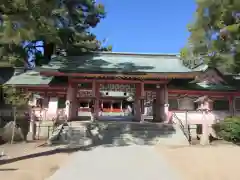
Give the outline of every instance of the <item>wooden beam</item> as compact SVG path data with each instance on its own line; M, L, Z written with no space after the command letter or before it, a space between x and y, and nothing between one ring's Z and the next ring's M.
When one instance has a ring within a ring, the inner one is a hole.
M56 91L66 91L67 89L67 85L66 87L62 87L56 86L51 87L47 86L49 87L41 86L35 86L31 87L21 87L27 90L34 91L40 91L38 90L43 91L49 91L47 90Z
M50 86L48 85L14 85L14 87L19 88L27 89L30 88L34 88L32 87L37 88L47 88Z
M157 80L159 81L155 80L156 81L152 80L141 81L139 80L131 80L117 79L111 80L107 79L105 80L99 79L95 79L97 80L93 80L97 82L97 83L106 84L136 84L140 83L140 84L144 82L148 84L157 84L155 83L162 84L166 84L170 81L168 80ZM91 79L81 79L69 78L70 82L75 83L91 83L94 81Z
M170 73L151 73L137 74L139 75L133 74L111 74L101 73L103 74L95 73L73 73L55 72L45 71L41 71L40 73L41 75L54 76L60 76L77 77L81 77L100 78L107 78L111 77L118 78L131 78L148 79L152 79L154 78L159 79L157 78L166 79L173 79L178 78L185 79L194 78L201 73L199 72L193 72L177 73L179 72L174 73L168 72Z
M172 89L168 89L168 91L169 95L174 94L179 94L198 95L208 95L227 96L240 96L240 91L232 91L228 92L224 91L215 91L197 90L188 90ZM51 86L53 87L38 86L26 87L22 86L21 88L22 88L28 91L41 92L47 92L51 91L56 92L66 92L67 88L68 87ZM115 81L116 80L111 80L106 82L114 84L120 84ZM82 80L81 78L81 82L94 82L91 80ZM128 83L132 84L132 81L121 81L125 83L124 84ZM153 89L145 89L145 91L153 91ZM157 83L154 81L152 81L153 84ZM76 83L78 82L72 81ZM134 84L137 82L135 81L133 82L135 82ZM159 85L159 81L157 81L158 83ZM91 88L88 89L91 90ZM99 83L98 80L97 82ZM100 82L102 82L101 80ZM146 83L148 83L147 81Z
M226 96L227 94L227 96L234 95L240 95L240 92L238 91L231 92L217 91L196 90L182 90L172 89L168 89L168 93L171 94L182 94L197 95L222 95Z

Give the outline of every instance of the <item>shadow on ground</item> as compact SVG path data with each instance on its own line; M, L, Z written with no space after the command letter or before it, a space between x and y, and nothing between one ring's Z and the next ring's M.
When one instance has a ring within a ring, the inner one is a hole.
M79 142L84 144L84 140L88 141L92 147L99 146L111 147L116 146L126 146L134 144L143 145L154 145L159 141L163 141L164 139L168 139L175 133L175 129L173 125L169 124L160 123L156 124L152 123L138 123L116 122L105 122L101 121L103 122L87 123L81 125L86 129L82 132L81 128L72 127L71 139L69 143L71 145L77 145Z
M74 56L75 55L65 57L63 56L58 56L54 57L51 61L50 66L55 66L60 67L58 71L65 72L70 72L75 71L73 72L92 73L99 73L101 72L118 74L133 74L131 73L146 74L147 70L152 70L156 67L152 66L140 65L137 63L131 62L131 57L117 57L113 59L120 58L122 63L118 63L118 61L114 61L112 58L105 54L105 55L97 53L85 53L85 54Z
M7 171L17 171L19 169L13 168L3 168L5 169L0 169L0 172Z
M90 147L84 147L70 148L72 149L65 147L67 148L57 148L55 149L42 152L30 154L13 158L9 159L6 159L0 160L0 165L8 164L11 163L24 160L40 157L44 156L48 156L60 153L72 153L78 151L87 151L91 149ZM0 171L14 171L18 169L16 169L0 169Z
M88 151L98 146L110 147L119 146L128 146L133 144L144 145L151 145L156 144L156 141L160 141L166 139L166 142L170 140L170 136L175 133L174 125L159 123L160 124L146 123L142 124L138 123L131 123L107 122L98 122L94 123L81 123L85 130L83 133L82 127L74 125L72 128L72 134L70 139L68 139L67 146L63 148L56 148L52 150L31 154L13 158L9 159L4 159L0 160L0 165L11 163L18 161L40 157L53 155L59 153L73 153L79 151ZM90 140L91 143L87 144L83 144L85 139Z

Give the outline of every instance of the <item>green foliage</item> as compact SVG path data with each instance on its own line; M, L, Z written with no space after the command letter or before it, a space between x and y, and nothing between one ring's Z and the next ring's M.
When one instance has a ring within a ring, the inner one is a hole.
M197 6L194 21L188 27L190 34L188 42L191 46L189 50L194 57L181 57L184 59L188 58L191 61L198 61L197 65L198 64L202 63L202 59L211 66L216 66L221 70L226 72L239 73L240 71L240 58L239 60L240 52L240 0L196 0Z
M240 117L229 117L225 119L223 120L225 121L221 121L218 123L213 125L214 130L215 130L217 135L225 140L233 142L240 142Z
M5 103L7 104L11 104L15 106L22 107L22 106L26 106L28 105L28 101L31 95L31 93L29 92L25 92L23 91L19 88L17 88L9 86L3 86L2 89L3 87L3 92L5 95Z
M192 59L194 58L191 51L191 48L190 48L186 46L187 47L182 48L180 52L180 57L184 65L190 68L194 67L195 65L195 61Z
M50 60L50 57L56 48L67 51L70 55L72 50L77 49L79 53L89 51L109 50L106 48L101 46L101 42L97 40L95 35L90 32L90 28L94 28L106 14L102 4L98 4L93 0L68 0L64 1L60 0L33 0L29 1L23 0L1 0L0 5L0 10L1 14L0 21L0 58L14 65L21 66L27 63L28 56L27 52L36 53L37 65L40 65L46 63L46 59ZM36 50L37 47L36 42L40 41L43 42L44 56L40 56L39 51ZM24 42L31 42L26 46L22 47Z

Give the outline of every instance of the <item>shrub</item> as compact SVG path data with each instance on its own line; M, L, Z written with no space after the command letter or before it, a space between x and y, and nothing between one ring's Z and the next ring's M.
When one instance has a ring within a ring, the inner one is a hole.
M228 117L221 121L213 125L213 129L214 129L218 137L219 137L227 141L230 141L236 143L236 142L240 142L240 117Z

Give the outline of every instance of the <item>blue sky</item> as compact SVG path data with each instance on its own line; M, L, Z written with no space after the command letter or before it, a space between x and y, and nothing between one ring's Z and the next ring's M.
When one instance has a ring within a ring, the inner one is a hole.
M107 16L93 31L100 40L105 38L108 40L107 43L113 45L113 52L128 52L151 53L179 53L179 51L185 44L189 35L187 31L187 24L193 20L193 17L196 6L194 0L129 0L96 0L104 4L107 12Z

